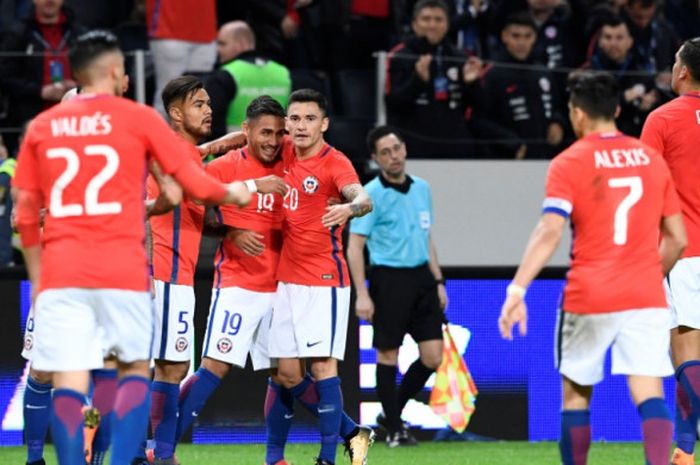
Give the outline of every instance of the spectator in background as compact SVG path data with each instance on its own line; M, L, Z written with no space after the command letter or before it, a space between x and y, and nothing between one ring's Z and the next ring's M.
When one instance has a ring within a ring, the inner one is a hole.
M205 73L213 69L216 59L216 0L188 0L170 1L146 0L146 11L150 48L155 68L156 86L155 95L160 96L165 86L169 81L182 75L186 72ZM162 115L166 115L161 98L155 98L154 105Z
M212 74L207 82L206 89L211 99L212 113L212 137L218 137L232 130L238 130L246 117L246 108L258 96L268 94L286 108L291 88L291 80L289 70L283 65L268 59L256 51L256 38L249 26L240 20L224 24L220 29L217 38L217 52L221 68Z
M621 90L620 113L617 119L617 125L623 133L638 137L647 114L661 103L660 95L655 86L654 72L650 69L649 63L639 59L633 48L634 42L626 23L620 18L611 17L603 21L600 32L597 47L590 60L585 66L592 69L610 71L615 77Z
M443 276L437 258L437 253L431 234L434 219L431 188L425 180L406 174L405 167L407 153L406 144L397 130L385 125L371 130L366 139L373 159L380 167L380 174L365 186L372 200L373 211L361 218L352 219L347 254L353 284L357 294L356 315L361 319L372 323L374 331L373 344L377 351L376 387L383 411L376 421L385 432L387 445L391 447L416 445L416 440L401 420L401 414L406 404L420 392L431 375L440 365L442 358L442 324L448 300ZM399 350L407 333L418 343L419 356L406 371L397 393L396 381ZM367 290L364 256L365 243L369 251L372 269Z
M15 158L8 158L8 151L0 135L0 268L14 265L13 253L11 216L13 202L10 194L11 180L14 175L16 163Z
M452 10L450 28L451 37L457 48L463 51L468 55L478 56L485 59L490 58L497 41L495 31L496 11L493 0L452 0Z
M671 96L671 69L676 51L680 45L680 41L670 24L657 14L657 0L628 0L627 4L623 9L623 16L626 20L634 41L635 53L651 72L657 73L657 85Z
M0 57L0 86L10 100L9 124L18 127L42 111L54 105L60 101L64 93L75 86L67 56L68 49L78 35L83 32L83 28L74 21L72 12L63 5L63 0L34 0L34 4L24 21L16 22L4 36L1 50L5 52L24 53L31 55L27 57L9 56Z
M583 29L586 23L582 19L585 13L581 0L572 0L565 4L560 0L527 0L528 9L533 18L538 29L538 35L535 47L539 60L543 61L550 69L578 67L584 60ZM566 73L561 73L562 82L566 82Z
M514 158L550 158L558 152L564 135L564 117L553 77L544 66L533 61L533 50L537 35L536 25L528 12L521 12L509 16L501 33L503 49L494 56L495 63L487 68L482 79L486 99L481 110L485 118L501 126L510 133L512 140L537 139L543 142L528 142L519 146Z
M389 60L386 93L387 114L389 123L401 130L416 156L463 157L474 154L469 142L471 137L466 124L465 115L475 93L479 90L477 79L481 70L481 62L475 58L467 59L464 54L453 46L446 37L449 23L448 6L441 0L420 0L415 6L412 25L413 35L391 51Z

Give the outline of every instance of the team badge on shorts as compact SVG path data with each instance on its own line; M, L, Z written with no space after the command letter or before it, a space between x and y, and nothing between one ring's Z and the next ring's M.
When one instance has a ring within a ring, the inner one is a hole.
M187 349L189 344L188 343L187 339L183 337L179 337L175 342L175 348L177 352L183 352Z
M302 185L304 192L308 194L312 194L317 191L319 186L319 182L317 178L313 176L307 176L303 181Z
M232 344L231 340L225 337L218 340L217 345L217 349L220 353L225 354L229 352L232 348Z
M33 337L32 335L28 335L25 337L24 344L24 348L26 351L30 351L33 347Z

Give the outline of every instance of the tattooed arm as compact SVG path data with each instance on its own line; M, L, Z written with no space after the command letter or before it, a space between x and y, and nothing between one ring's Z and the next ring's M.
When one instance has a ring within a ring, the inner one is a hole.
M342 194L344 198L350 201L349 203L338 204L327 207L327 213L323 216L322 220L324 227L330 227L343 225L350 218L363 216L372 210L372 204L371 199L360 183L353 183L342 188Z

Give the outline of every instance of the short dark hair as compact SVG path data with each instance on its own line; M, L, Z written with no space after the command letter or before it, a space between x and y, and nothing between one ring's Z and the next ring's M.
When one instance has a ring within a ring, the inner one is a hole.
M535 21L530 12L526 10L522 11L516 12L507 16L503 26L503 30L509 26L513 25L530 27L532 29L536 32L537 28Z
M575 107L582 109L590 118L595 119L614 120L618 105L619 99L619 87L615 78L611 73L600 71L577 71L570 74L568 81L568 89L570 93L570 104Z
M631 30L629 24L625 21L619 16L615 14L607 14L602 16L599 23L599 27L601 30L603 26L613 27L617 27L621 25L625 25L629 33Z
M679 52L679 58L683 65L685 65L694 81L700 82L700 37L686 40L683 44Z
M286 114L284 109L280 103L269 95L263 95L252 100L246 109L246 119L249 121L254 120L262 116L269 115L284 118Z
M79 36L69 51L68 58L72 71L77 73L83 71L97 58L103 54L121 51L117 37L109 31L103 30L93 30Z
M426 8L439 8L443 10L448 18L449 20L450 13L449 8L447 4L444 0L420 0L415 3L413 10L412 17L415 20L421 11Z
M196 77L189 75L186 75L173 79L167 83L161 94L162 99L165 110L168 111L169 107L175 102L184 101L191 95L199 90L204 88L203 82Z
M316 102L325 117L327 114L327 108L328 106L326 97L320 92L313 89L299 89L295 91L290 94L288 103L288 107L295 103L301 103Z
M376 153L376 144L378 140L391 134L393 134L402 142L404 142L404 138L396 128L388 125L381 125L383 126L378 126L369 131L366 138L366 142L370 153Z

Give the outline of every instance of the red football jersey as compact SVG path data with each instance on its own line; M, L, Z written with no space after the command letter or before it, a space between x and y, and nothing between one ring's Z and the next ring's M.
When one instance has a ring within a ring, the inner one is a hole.
M183 202L168 214L152 216L149 220L151 232L153 253L152 260L154 278L161 281L176 284L193 286L195 269L198 257L203 225L204 213L204 206L196 203L185 194ZM159 187L154 177L149 175L147 182L147 198L152 199L158 198ZM201 165L201 156L193 145L189 155L195 164Z
M13 185L21 189L41 192L48 210L45 219L42 240L41 288L109 288L145 291L150 288L145 247L145 183L149 153L153 155L165 173L173 173L191 164L187 155L188 145L176 136L155 110L126 99L105 95L86 95L58 105L37 116L30 125L20 151Z
M146 0L146 12L149 37L159 39L173 39L192 42L207 43L214 41L217 33L216 4L215 0Z
M557 213L570 218L573 238L571 266L565 287L562 308L571 313L601 313L633 309L667 306L662 283L662 269L658 249L661 218L680 213L680 205L668 168L663 159L656 151L637 140L619 133L595 133L579 140L553 160L548 170L543 211Z
M277 276L278 281L303 285L344 287L350 284L349 274L342 249L342 227L327 228L323 226L321 219L326 212L330 198L342 199L341 191L346 185L359 183L359 179L351 163L344 154L325 143L317 155L301 161L297 158L291 141L286 140L283 149L285 180L289 188L284 200L285 221L283 231L283 244Z
M677 98L653 111L647 118L641 136L642 141L659 151L666 160L679 196L688 239L688 245L684 252L683 257L700 256L700 165L697 153L697 146L700 139L700 93L688 93Z
M263 235L264 252L256 257L249 256L228 240L222 240L215 257L215 269L214 286L219 287L239 287L258 292L275 292L277 285L276 272L282 245L283 197L277 194L266 194L256 193L249 204L245 209L229 205L218 207L217 216L222 224L255 231ZM270 175L284 176L281 157L271 164L266 164L251 156L248 150L244 149L232 151L208 164L206 170L213 177L225 183L259 178Z

